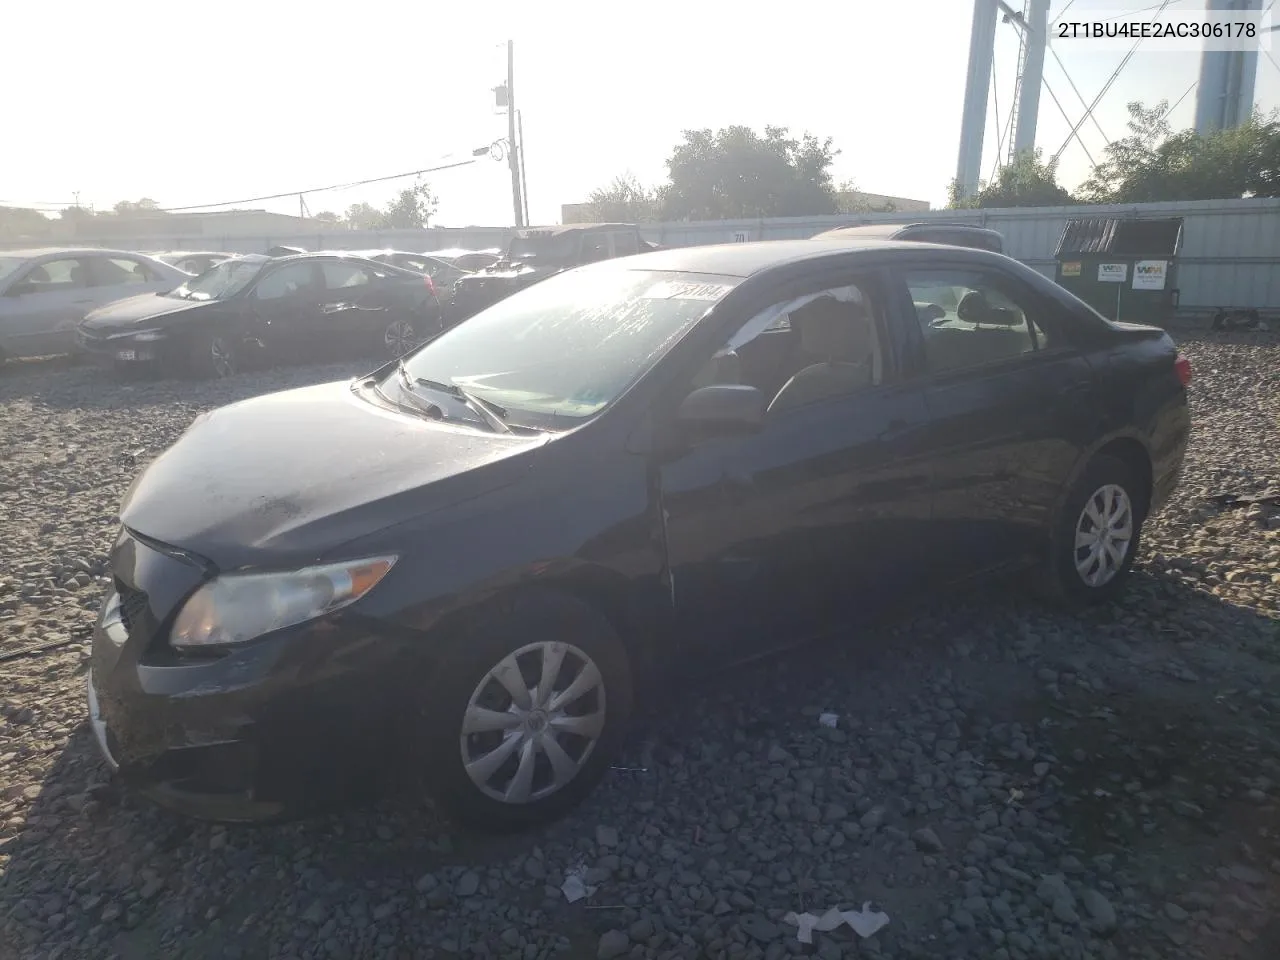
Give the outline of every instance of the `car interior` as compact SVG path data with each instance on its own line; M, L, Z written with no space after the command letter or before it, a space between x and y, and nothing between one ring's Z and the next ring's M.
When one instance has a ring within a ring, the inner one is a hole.
M1025 315L1015 304L995 291L965 289L953 311L949 311L941 304L917 301L916 306L921 318L927 366L932 370L975 367L999 358L1016 356L1036 349L1035 340Z
M756 387L769 399L768 413L775 414L850 393L880 383L883 367L878 324L867 299L857 287L804 297L759 315L705 365L693 380L694 388L714 384L743 384ZM752 328L764 326L752 336Z

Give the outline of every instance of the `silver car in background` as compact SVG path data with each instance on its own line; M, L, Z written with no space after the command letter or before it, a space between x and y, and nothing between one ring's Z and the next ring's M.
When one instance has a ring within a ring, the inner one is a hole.
M146 255L132 252L91 248L44 248L27 250L0 250L0 362L8 358L40 356L75 352L75 330L89 311L111 302L138 294L167 291L190 279L189 275L173 266Z

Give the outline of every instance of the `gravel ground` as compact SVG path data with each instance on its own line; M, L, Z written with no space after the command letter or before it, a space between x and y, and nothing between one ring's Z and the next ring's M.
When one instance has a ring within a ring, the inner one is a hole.
M1151 526L1132 589L1120 604L1076 619L1039 608L1005 588L942 602L907 619L703 683L645 711L626 757L584 807L564 822L530 836L493 840L458 834L409 799L285 828L225 828L180 820L110 786L84 723L85 637L101 596L116 507L139 464L172 442L198 412L242 397L359 372L347 366L248 374L226 384L116 383L102 373L48 362L14 365L0 377L0 654L55 641L64 645L0 664L0 957L505 957L783 957L1108 958L1112 957L1269 958L1280 954L1280 700L1277 609L1280 589L1280 340L1257 333L1186 337L1194 369L1195 436L1180 493ZM843 927L801 945L786 913L856 908L870 900L891 922L868 940ZM592 895L569 904L559 887L570 869L584 867Z

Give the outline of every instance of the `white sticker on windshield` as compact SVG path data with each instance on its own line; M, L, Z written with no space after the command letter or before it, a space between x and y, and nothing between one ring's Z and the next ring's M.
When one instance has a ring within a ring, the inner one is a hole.
M732 285L725 284L664 281L656 284L642 294L642 299L678 299L713 302L718 301L732 289Z

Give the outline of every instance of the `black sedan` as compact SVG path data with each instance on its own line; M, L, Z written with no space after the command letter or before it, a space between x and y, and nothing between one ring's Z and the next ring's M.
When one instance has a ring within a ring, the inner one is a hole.
M86 353L114 365L154 364L203 376L228 377L247 364L368 356L399 357L439 332L442 312L429 279L414 271L357 257L334 254L302 254L275 258L255 255L231 258L166 293L142 295L118 301L89 313L78 329L77 344Z
M1080 605L1112 598L1126 581L1146 519L1174 489L1188 437L1188 364L1162 329L1110 322L1033 270L999 254L919 243L816 244L806 240L675 249L569 270L502 301L367 377L262 396L202 415L128 490L110 563L114 584L96 625L88 684L89 712L101 751L126 779L179 810L220 819L270 819L303 813L345 785L408 772L460 819L488 828L520 827L561 815L589 791L615 756L636 697L670 671L713 669L815 636L933 588L1020 568L1056 600Z

